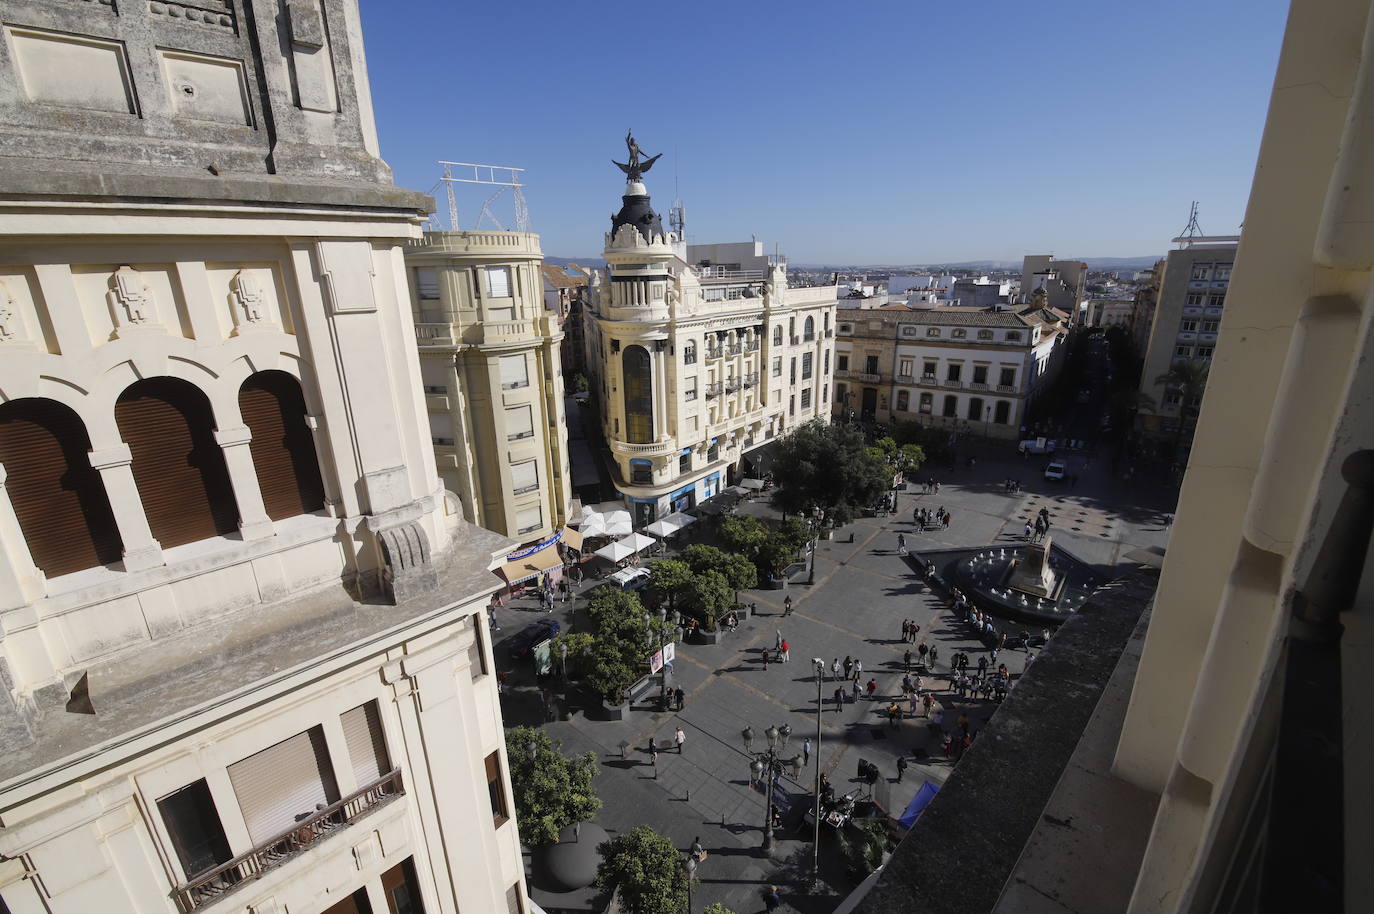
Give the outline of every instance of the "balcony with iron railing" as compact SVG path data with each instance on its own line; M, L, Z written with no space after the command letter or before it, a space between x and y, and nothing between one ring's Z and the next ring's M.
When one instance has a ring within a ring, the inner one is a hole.
M307 851L318 842L346 828L376 809L404 794L400 771L396 769L350 795L300 820L288 830L260 843L249 851L195 877L174 889L173 896L183 914L201 909L225 896L244 883L255 880Z
M715 382L705 385L705 395L708 399L718 397L722 393L723 387L720 382Z
M878 373L860 373L857 378L863 383L879 383L883 377Z

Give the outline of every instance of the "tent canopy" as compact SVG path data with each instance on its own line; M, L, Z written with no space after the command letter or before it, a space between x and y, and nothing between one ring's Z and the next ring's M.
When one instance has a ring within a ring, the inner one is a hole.
M628 546L633 552L637 553L651 546L655 545L656 541L652 538L636 532L619 541L619 542Z
M764 488L764 481L756 478L746 478L741 480L740 486L743 488L756 491Z
M627 544L622 541L615 541L608 544L595 551L595 555L612 562L618 562L623 560L634 554L635 551Z
M940 786L930 781L925 781L897 822L905 828L911 828L924 810L939 792Z
M564 527L562 533L562 541L571 548L580 550L583 543L583 533L568 527Z

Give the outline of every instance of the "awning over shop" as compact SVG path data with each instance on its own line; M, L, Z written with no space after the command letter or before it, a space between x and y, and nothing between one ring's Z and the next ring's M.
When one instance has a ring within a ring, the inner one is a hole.
M561 565L562 561L555 544L550 544L542 549L518 559L510 560L497 569L497 573L506 580L508 584L515 584L535 577L544 572Z
M583 542L583 534L577 530L564 526L561 538L562 542L571 548L581 550Z

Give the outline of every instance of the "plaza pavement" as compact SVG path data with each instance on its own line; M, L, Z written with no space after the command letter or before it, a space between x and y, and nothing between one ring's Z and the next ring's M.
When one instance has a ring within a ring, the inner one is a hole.
M612 836L640 824L649 824L685 851L698 836L711 855L698 870L693 902L698 911L715 900L740 913L761 910L760 887L777 880L786 905L807 913L831 911L845 890L833 836L822 836L823 888L813 895L797 877L810 873L811 836L790 829L780 834L774 861L758 854L764 810L763 793L752 788L740 731L753 727L756 749L767 744L762 731L788 722L794 730L786 756L798 753L805 736L815 741L817 688L811 658L857 657L878 685L878 697L900 696L902 664L901 620L912 617L921 627L920 639L940 645L940 663L925 681L944 708L946 730L964 713L977 733L998 707L991 701L958 698L943 677L955 651L967 651L975 664L982 647L917 577L897 548L897 533L905 534L907 549L1020 542L1024 521L1045 505L1052 511L1054 540L1111 579L1124 571L1121 557L1136 547L1163 546L1168 536L1163 514L1174 511L1166 493L1155 504L1129 506L1138 496L1110 477L1105 466L1083 466L1085 458L1070 457L1070 470L1080 477L1074 489L1039 478L1044 459L999 458L995 453L978 456L975 468L925 470L942 483L940 494L922 495L919 483L900 496L896 514L855 521L818 545L815 584L793 583L785 590L760 590L740 594L760 612L717 645L680 645L672 676L687 695L681 712L634 711L624 722L588 719L581 714L543 726L569 753L594 752L602 767L595 786L605 805L597 820ZM907 718L893 731L882 713L888 702L862 700L834 706L835 683L824 682L820 748L797 781L784 774L783 789L808 803L818 763L840 794L857 786L858 759L874 762L887 783L873 788L893 815L900 814L925 779L941 784L952 769L922 717ZM502 699L507 724L538 721L539 701L526 664L513 671L514 691ZM912 507L944 505L953 514L949 529L918 535L911 524ZM594 891L552 896L532 885L534 899L547 909L586 910ZM538 616L538 609L516 607L503 609L496 651L499 666L507 666L499 638ZM791 644L791 662L763 667L761 650L773 647L779 629ZM677 725L688 737L682 755L660 748L657 770L648 762L647 739L669 747ZM1015 680L1025 663L1025 651L1001 652ZM1019 496L1006 495L1001 480L1019 476L1024 488ZM762 500L740 506L746 513L771 516ZM902 783L894 783L899 754L910 762ZM580 601L558 608L566 627ZM802 859L802 869L778 866L788 856ZM783 618L783 598L791 594L795 612ZM786 822L801 825L796 812Z

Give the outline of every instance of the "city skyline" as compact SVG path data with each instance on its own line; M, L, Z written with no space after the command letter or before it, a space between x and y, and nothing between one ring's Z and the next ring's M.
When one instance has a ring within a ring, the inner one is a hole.
M756 238L799 263L932 264L980 260L1016 261L1026 252L1052 251L1064 257L1141 257L1163 253L1186 222L1189 202L1198 199L1205 232L1238 233L1274 72L1286 5L1278 1L1112 9L1069 1L1048 12L999 3L979 10L912 9L887 2L849 11L842 26L828 20L825 7L758 9L695 8L688 19L672 7L639 7L633 23L555 6L512 24L497 11L418 2L409 7L428 20L427 34L447 37L433 52L415 47L414 17L386 16L384 4L363 0L362 11L382 151L400 185L428 191L438 179L440 158L524 167L532 227L552 256L589 257L598 249L623 185L610 158L622 155L624 131L631 127L648 153L665 155L646 183L661 213L679 195L686 205L689 242ZM459 197L460 225L472 228L487 190L467 188ZM487 91L465 92L474 79Z

